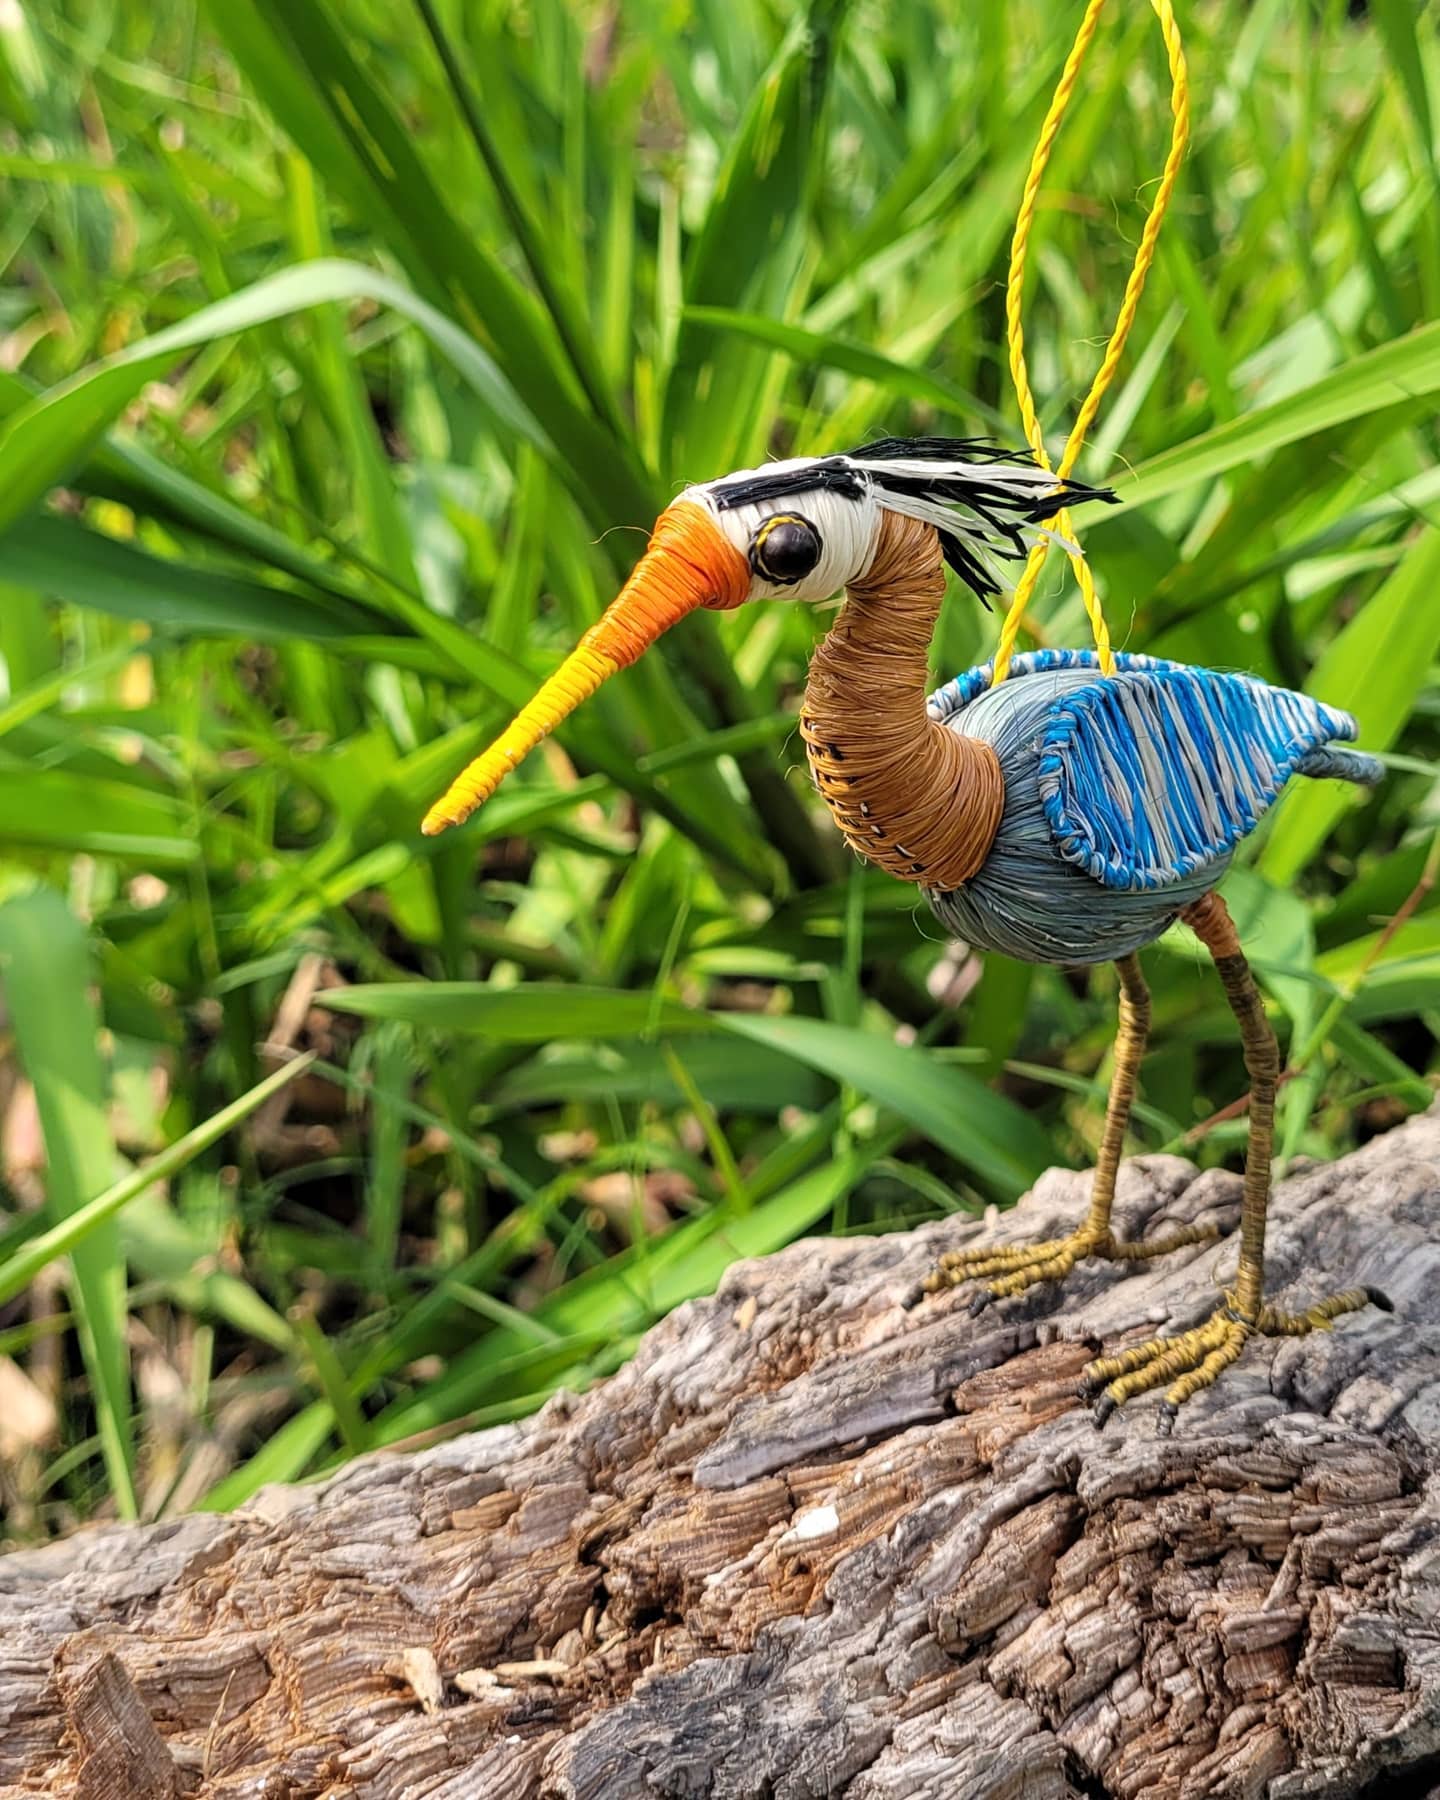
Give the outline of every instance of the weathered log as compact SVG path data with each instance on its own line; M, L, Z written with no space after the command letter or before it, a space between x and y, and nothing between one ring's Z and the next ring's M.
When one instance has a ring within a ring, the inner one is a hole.
M1086 1262L1067 1283L970 1317L963 1290L927 1299L920 1282L942 1248L1060 1233L1080 1215L1087 1177L1053 1171L1014 1213L982 1224L956 1219L892 1238L819 1240L731 1270L716 1297L685 1306L649 1333L631 1365L585 1397L559 1397L536 1418L407 1455L362 1458L321 1486L267 1490L243 1513L97 1531L0 1561L0 1793L600 1800L663 1796L974 1800L1425 1795L1440 1782L1440 1110L1279 1187L1269 1236L1272 1289L1293 1306L1335 1287L1371 1282L1394 1300L1305 1339L1253 1342L1219 1388L1187 1405L1170 1440L1156 1436L1154 1402L1138 1402L1100 1432L1074 1395L1077 1372L1097 1346L1199 1322L1234 1263L1233 1244L1128 1267ZM1237 1180L1153 1156L1123 1171L1116 1218L1128 1236L1237 1213Z

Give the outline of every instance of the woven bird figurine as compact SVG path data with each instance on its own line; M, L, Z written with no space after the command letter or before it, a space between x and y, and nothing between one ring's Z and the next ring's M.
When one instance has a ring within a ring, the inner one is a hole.
M996 562L1021 560L1060 507L1114 496L1055 477L1024 455L962 439L884 439L843 455L785 461L688 488L661 514L647 550L616 600L498 740L465 770L423 821L426 834L460 823L492 793L513 766L589 695L688 612L771 598L823 602L844 587L848 599L811 663L800 723L814 782L840 831L862 857L921 889L938 919L971 945L1032 962L1064 964L1116 963L1121 1000L1111 1088L1087 1217L1067 1238L1025 1246L947 1254L926 1286L981 1282L973 1307L1063 1277L1086 1256L1133 1262L1217 1239L1217 1230L1193 1225L1139 1244L1117 1240L1110 1225L1116 1176L1148 1028L1149 998L1137 952L1182 918L1210 951L1240 1031L1250 1083L1249 1133L1236 1283L1207 1323L1178 1337L1157 1337L1089 1365L1084 1382L1101 1422L1124 1400L1163 1387L1162 1431L1182 1404L1236 1360L1253 1333L1301 1335L1381 1297L1358 1287L1291 1314L1265 1302L1263 1256L1279 1052L1228 910L1216 891L1235 850L1295 773L1374 784L1383 772L1377 759L1336 746L1357 735L1352 717L1255 679L1129 654L1104 676L1093 652L1045 650L1015 657L1008 679L994 683L992 665L971 670L927 698L928 648L943 596L945 561L983 600L1000 590Z

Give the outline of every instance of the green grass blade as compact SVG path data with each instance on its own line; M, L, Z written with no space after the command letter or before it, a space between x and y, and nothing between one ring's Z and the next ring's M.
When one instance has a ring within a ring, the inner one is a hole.
M722 1029L782 1051L845 1083L906 1119L1004 1199L1017 1199L1046 1167L1054 1152L1043 1134L1019 1107L960 1070L934 1061L917 1046L903 1046L873 1032L810 1019L734 1013L713 1015L714 1023Z
M295 1311L295 1325L316 1384L334 1416L348 1451L352 1454L362 1454L369 1446L369 1431L363 1416L351 1393L335 1349L317 1320L300 1306Z
M1371 0L1371 9L1402 87L1415 124L1417 142L1429 165L1432 181L1437 179L1434 126L1426 72L1417 24L1424 9L1412 0ZM1429 21L1432 34L1434 20Z
M18 519L0 539L7 578L52 598L66 600L117 616L138 620L163 630L195 630L266 639L297 637L328 639L384 627L385 615L328 596L303 594L240 579L197 564L156 556L65 517L39 515Z
M950 386L919 368L895 360L833 333L815 332L779 319L720 307L689 305L683 309L685 320L735 334L783 353L801 367L838 369L859 379L875 382L885 393L905 396L965 417L981 416L998 425L1000 416L974 397Z
M623 428L614 398L602 373L595 344L551 262L548 247L521 194L471 88L469 78L445 32L432 0L414 0L455 100L494 187L506 219L588 402L617 436L623 436Z
M1383 751L1397 740L1440 646L1440 528L1429 527L1412 544L1402 562L1330 646L1317 665L1306 689L1319 699L1354 713L1360 724L1360 746ZM1307 783L1288 796L1280 809L1257 867L1276 887L1290 885L1340 817L1355 803L1355 790L1341 783Z
M167 463L138 444L110 432L69 479L83 494L113 499L136 512L254 560L363 610L374 604L359 586L343 577L332 563L320 560L248 510ZM0 419L4 419L36 400L38 391L15 374L0 370Z
M290 1061L117 1182L77 1206L51 1229L28 1241L0 1264L0 1302L12 1297L30 1283L40 1271L59 1256L84 1256L88 1241L98 1236L106 1243L116 1214L157 1182L168 1180L262 1105L270 1097L307 1069L315 1057L308 1052ZM0 954L11 959L15 954L10 908L19 903L10 901L0 908ZM7 993L13 987L15 963L5 962ZM110 1173L114 1161L107 1159L106 1174Z
M1354 358L1339 369L1287 398L1246 414L1141 463L1132 478L1118 477L1114 487L1124 507L1140 506L1255 461L1284 446L1406 400L1419 400L1440 390L1440 324L1421 325L1405 337Z
M0 709L0 738L54 706L70 688L111 674L118 670L136 654L136 645L125 643L105 651L79 667L64 667L30 684L12 695Z
M487 246L447 206L408 129L352 53L345 33L322 0L217 0L210 13L249 78L326 182L345 197L357 219L379 223L414 278L459 315L473 334L491 345L528 409L556 444L562 444L597 521L646 522L657 509L646 478L629 445L591 415L562 371L563 355L550 322Z
M380 1022L371 1037L370 1148L365 1200L365 1232L371 1267L371 1283L377 1292L383 1292L394 1268L404 1206L407 1133L405 1111L415 1073L410 1029L395 1021Z
M651 996L640 992L535 983L508 989L463 982L399 983L329 990L317 997L322 1004L370 1018L402 1021L421 1028L482 1032L499 1043L542 1043L568 1037L622 1037L642 1035L652 1024ZM669 1002L661 1002L653 1027L665 1033L705 1030L706 1016Z
M198 1504L197 1510L223 1512L235 1509L253 1497L262 1487L275 1483L295 1482L305 1474L337 1426L334 1410L327 1401L313 1401L271 1435L253 1457L215 1484Z
M99 1023L91 997L92 961L89 935L56 891L41 887L0 904L0 976L23 1064L34 1087L45 1142L47 1211L55 1224L20 1249L11 1265L0 1270L0 1301L16 1294L56 1253L51 1246L61 1237L71 1253L72 1298L109 1483L123 1517L136 1517L129 1361L126 1339L126 1279L118 1232L112 1218L94 1215L95 1198L109 1185L116 1157L106 1112L106 1082L98 1047Z
M700 1013L662 1000L652 1014L652 1000L638 992L529 984L517 989L497 989L465 983L399 984L334 990L322 996L325 1004L368 1017L404 1020L413 1025L481 1032L500 1043L541 1043L556 1039L720 1030L759 1042L852 1086L905 1118L1006 1198L1016 1198L1045 1167L1048 1146L1019 1108L960 1071L933 1062L923 1050L901 1046L870 1032L797 1017L775 1018L750 1014Z
M41 850L134 858L164 869L192 866L201 854L183 806L173 798L124 783L60 769L32 767L0 760L0 839L10 845Z
M797 20L767 73L753 93L721 167L702 224L693 241L683 274L686 306L736 309L750 296L764 297L763 312L793 302L816 163L824 137L820 124L834 63L835 40L847 9L847 0L820 0L806 20ZM766 363L751 350L729 357L711 325L682 317L666 391L666 442L674 469L723 467L741 451Z
M163 373L180 355L214 341L325 303L366 299L391 307L422 327L458 370L497 421L507 429L549 450L550 442L488 353L443 313L392 279L354 263L326 258L280 272L189 316L183 321L84 371L13 412L0 429L0 530L7 528L78 464L147 381Z
M396 586L414 591L417 583L409 526L371 407L359 359L350 354L343 317L335 308L317 308L310 317L319 389L330 410L333 435L345 445L355 487L361 545ZM292 234L300 258L321 261L330 254L330 237L310 163L293 154L287 164Z

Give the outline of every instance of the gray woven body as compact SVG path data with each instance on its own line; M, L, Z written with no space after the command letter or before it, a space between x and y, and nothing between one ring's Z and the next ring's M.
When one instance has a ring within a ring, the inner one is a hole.
M998 757L1004 781L1004 808L998 833L981 869L962 889L946 893L926 889L926 898L940 922L968 944L1025 961L1058 964L1085 964L1115 959L1154 941L1174 922L1182 908L1214 887L1230 865L1231 852L1162 890L1130 891L1104 887L1059 853L1043 807L1038 770L1041 737L1055 697L1095 683L1095 669L1080 667L1023 674L977 696L945 722L951 730L991 743Z

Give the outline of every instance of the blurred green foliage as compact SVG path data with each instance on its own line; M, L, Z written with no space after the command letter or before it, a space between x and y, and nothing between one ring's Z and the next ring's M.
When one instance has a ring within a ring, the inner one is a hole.
M593 702L463 832L422 840L420 810L604 606L676 486L793 450L828 452L881 432L1015 433L1003 357L1002 272L1023 169L1074 22L1065 0L885 6L873 0L160 0L25 0L0 31L0 657L0 954L8 1011L0 1270L8 1531L29 1538L93 1514L227 1505L371 1445L514 1415L613 1366L661 1311L714 1285L727 1264L814 1230L874 1229L1016 1196L1045 1163L1089 1158L1105 1089L1114 982L972 958L943 944L914 892L848 863L810 798L791 721L820 616L792 606L694 618ZM1293 793L1227 884L1290 1054L1283 1152L1327 1155L1430 1099L1440 1025L1436 746L1440 691L1440 277L1435 0L1353 16L1342 0L1198 0L1186 7L1196 139L1126 363L1079 472L1122 493L1087 536L1118 644L1263 675L1353 708L1393 776L1360 805L1332 783ZM1148 6L1116 1L1053 161L1031 261L1030 365L1052 442L1061 438L1113 313L1167 134L1163 57ZM1238 1043L1192 942L1179 932L1146 955L1158 1004L1138 1146L1233 1158L1242 1125L1198 1126L1244 1091ZM937 637L937 677L985 657L994 622L952 593ZM1085 642L1079 603L1054 572L1036 611L1050 642ZM320 1058L280 1093L252 1090L303 1048ZM129 1174L162 1151L164 1182Z

